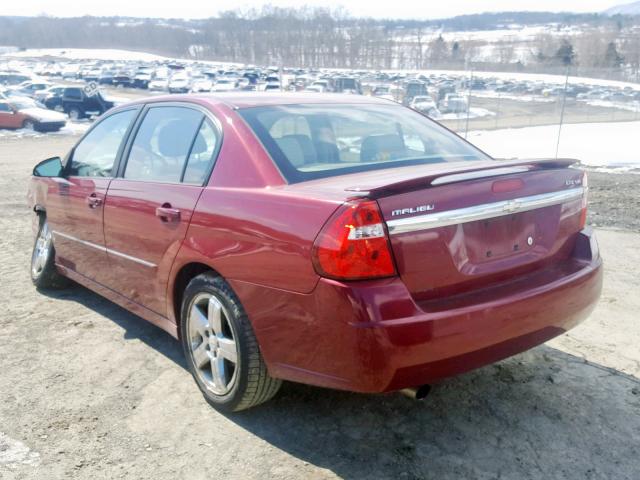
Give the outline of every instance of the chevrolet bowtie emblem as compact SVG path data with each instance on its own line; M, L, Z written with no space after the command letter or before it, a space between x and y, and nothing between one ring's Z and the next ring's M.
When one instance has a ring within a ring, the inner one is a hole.
M520 203L514 200L512 201L508 201L503 207L503 211L508 212L514 212L520 209L521 207Z

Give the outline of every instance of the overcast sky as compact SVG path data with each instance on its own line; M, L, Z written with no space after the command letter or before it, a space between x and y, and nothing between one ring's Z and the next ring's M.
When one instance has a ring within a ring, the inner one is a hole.
M344 6L353 16L367 16L381 18L443 18L457 15L493 11L556 11L597 12L621 3L630 3L630 0L438 0L312 0L305 2L290 0L253 1L237 0L217 0L210 2L199 0L171 0L167 1L151 0L95 0L91 1L59 0L0 0L0 15L16 15L31 16L43 14L54 16L79 16L83 15L182 18L202 18L214 16L221 11L242 7L259 7L265 4L294 7L303 5Z

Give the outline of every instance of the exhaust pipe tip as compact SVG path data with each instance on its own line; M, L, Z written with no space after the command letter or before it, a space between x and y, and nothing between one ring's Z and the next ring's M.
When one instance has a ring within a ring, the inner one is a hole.
M415 387L411 387L400 390L400 393L414 400L420 401L425 399L429 394L431 390L431 385L426 384L419 386Z

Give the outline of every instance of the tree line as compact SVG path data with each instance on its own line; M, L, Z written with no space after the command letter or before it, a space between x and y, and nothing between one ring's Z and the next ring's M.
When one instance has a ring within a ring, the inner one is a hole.
M178 57L226 61L264 65L279 65L316 68L383 69L498 69L556 73L569 66L576 72L602 69L608 77L637 80L640 67L640 17L608 17L594 14L512 13L469 15L446 20L384 20L351 17L343 10L312 7L286 8L267 6L260 9L233 10L205 20L100 18L94 17L61 18L41 17L0 17L0 45L12 45L22 48L67 47L132 49ZM524 41L516 36L490 43L480 37L463 35L458 38L447 32L454 29L498 28L503 21L522 24L554 21L558 29L571 25L578 32L571 35L544 33L532 40Z

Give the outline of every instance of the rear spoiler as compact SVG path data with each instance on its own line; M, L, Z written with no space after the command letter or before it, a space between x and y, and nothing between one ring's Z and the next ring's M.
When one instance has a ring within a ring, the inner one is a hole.
M399 192L405 192L435 186L461 182L475 179L519 173L530 171L566 168L579 162L580 160L564 158L544 158L542 159L527 159L481 162L474 162L472 166L465 166L451 167L444 164L442 170L438 170L421 175L395 182L382 184L377 186L356 186L345 189L346 191L353 192L360 196L366 196L370 198L376 198Z

